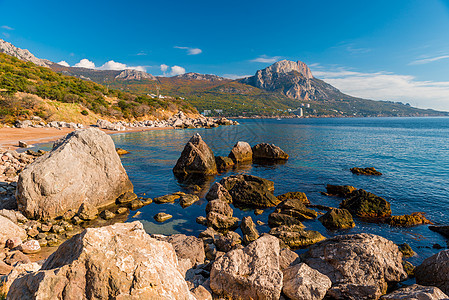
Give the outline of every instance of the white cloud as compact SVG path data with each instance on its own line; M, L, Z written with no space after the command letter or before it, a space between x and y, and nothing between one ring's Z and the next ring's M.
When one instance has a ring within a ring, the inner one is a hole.
M449 111L449 82L421 81L410 75L402 75L385 72L365 73L340 69L328 71L323 69L319 69L313 72L314 76L323 80L339 89L345 93L357 97L376 100L383 100L407 102L417 107L424 108L430 108Z
M250 60L251 62L268 63L274 63L282 58L281 56L277 56L271 57L266 55L262 55L254 59Z
M173 76L185 74L186 72L185 68L175 65L176 66L171 67L171 70L170 75Z
M2 29L10 30L14 30L15 29L11 27L6 25L1 26Z
M175 46L174 48L179 49L187 50L188 55L197 55L202 53L202 50L198 48L186 47Z
M418 59L409 63L409 65L416 65L425 64L440 60L444 59L448 59L449 57L449 55L441 55L443 56L432 57L430 58Z
M225 78L231 79L233 80L240 79L252 76L254 75L245 75L229 74L223 74L222 76Z
M161 70L164 74L169 68L169 66L165 64L161 64L160 67Z
M100 67L96 67L94 62L90 61L87 59L83 59L78 63L73 66L75 67L79 67L92 69L103 70L119 70L132 69L144 72L146 72L146 71L145 67L141 66L129 66L125 64L111 60L105 63L101 66Z
M96 67L95 68L95 63L92 63L94 62L87 60L89 59L81 59L79 63L75 64L74 67L87 68L91 69L95 69Z
M102 70L119 70L132 69L144 72L146 72L146 71L145 67L141 66L128 66L128 65L110 60L97 69Z
M56 64L58 64L62 66L69 67L71 66L65 61L61 61Z

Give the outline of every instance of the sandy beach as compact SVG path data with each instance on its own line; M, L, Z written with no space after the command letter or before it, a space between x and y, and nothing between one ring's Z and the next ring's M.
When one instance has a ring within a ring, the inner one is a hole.
M18 142L21 141L25 142L29 145L49 142L54 141L60 138L73 131L75 129L63 128L60 129L56 128L0 128L0 148L5 149L14 150L18 148ZM159 127L155 128L129 128L125 131L116 131L102 130L108 134L114 134L136 132L143 131L162 130L173 129L173 127Z

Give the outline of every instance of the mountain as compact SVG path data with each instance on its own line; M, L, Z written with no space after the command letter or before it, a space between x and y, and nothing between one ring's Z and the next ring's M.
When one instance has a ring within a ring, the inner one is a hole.
M156 77L150 74L145 72L132 69L127 69L122 71L114 78L118 79L127 80L139 80L139 81L143 79L156 80Z
M12 56L24 61L31 62L39 66L48 67L50 67L53 63L52 61L37 58L27 50L16 47L10 43L0 39L0 53L4 53L8 55Z
M44 65L56 72L101 84L107 86L106 90L115 89L116 93L122 93L120 100L115 100L114 105L110 106L104 105L103 111L120 116L139 116L143 115L150 110L140 104L161 107L193 107L200 111L205 111L210 114L223 114L229 116L251 116L260 115L265 116L302 114L307 117L404 116L429 116L448 115L449 113L426 109L419 109L400 102L368 100L347 95L331 85L315 77L304 62L283 60L256 72L254 76L237 80L233 80L209 74L188 73L171 77L156 77L150 74L135 70L103 70L61 66L46 60L41 60L35 57L28 51L17 48L1 40L1 50L25 61L34 61L40 65ZM73 94L68 86L58 86L56 94L52 97L60 99L62 94L74 98L68 94ZM162 95L167 97L155 99L148 95ZM46 88L50 89L50 85L47 81ZM118 106L120 111L114 113ZM98 103L92 107L98 108Z
M350 97L342 93L333 86L313 77L312 73L307 65L300 61L295 62L286 60L281 60L262 70L258 70L254 76L248 77L240 80L240 82L254 86L268 91L279 92L290 98L300 100L332 100Z
M212 82L223 81L228 79L216 75L208 74L203 74L191 72L180 75L174 76L174 78L182 79L201 80Z

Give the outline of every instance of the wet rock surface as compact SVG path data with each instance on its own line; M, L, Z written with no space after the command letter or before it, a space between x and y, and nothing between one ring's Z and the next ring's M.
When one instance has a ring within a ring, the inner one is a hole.
M349 170L354 174L359 175L371 175L378 176L382 175L382 173L378 171L373 167L362 168L354 167Z
M230 158L235 162L233 163L240 163L251 162L253 153L252 152L251 146L246 142L245 142L240 141L235 144L230 153L228 156Z
M265 143L261 143L256 145L252 147L253 159L256 160L265 161L269 161L288 160L289 156L288 154L284 152L281 148L272 144Z
M319 218L319 220L326 228L331 230L346 229L353 228L355 225L352 216L348 210L344 209L333 209L329 211L324 215Z
M359 217L370 219L372 218L374 219L383 218L391 216L391 212L390 203L383 198L362 189L351 192L348 198L342 201L339 208L345 208L353 214Z

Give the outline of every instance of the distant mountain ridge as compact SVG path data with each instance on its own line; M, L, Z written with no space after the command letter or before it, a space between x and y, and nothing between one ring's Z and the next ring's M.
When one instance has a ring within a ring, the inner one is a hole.
M202 74L192 72L170 77L160 76L154 76L148 73L131 69L121 70L103 70L64 66L45 60L38 59L27 50L20 49L0 39L0 52L4 52L25 61L31 61L41 66L46 66L59 73L98 83L122 91L128 91L142 96L153 95L162 95L184 100L200 111L219 112L228 116L277 115L288 115L297 114L311 117L332 116L350 117L359 116L425 116L448 115L449 113L426 109L419 109L400 102L368 100L351 96L343 93L331 85L314 77L310 69L304 62L298 61L281 60L261 70L256 71L255 75L242 79L234 80L210 74Z
M32 62L38 66L49 67L54 63L50 61L45 59L40 59L34 56L30 51L26 49L22 49L15 46L10 43L5 41L2 39L0 39L0 53L4 53L17 58L24 61L28 61Z
M295 61L281 60L264 69L258 70L254 76L248 77L240 80L240 82L254 86L268 91L279 92L290 98L300 100L333 100L339 98L346 98L351 96L343 94L336 88L331 85L313 77L312 73L309 68L305 63L300 61L294 62Z

